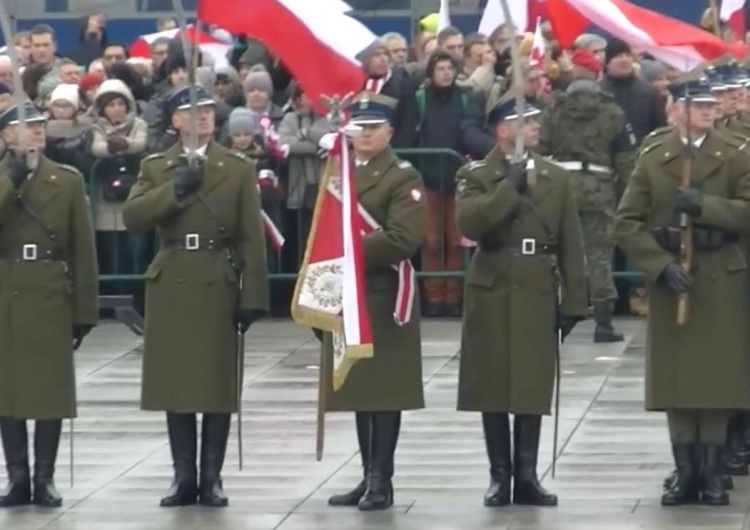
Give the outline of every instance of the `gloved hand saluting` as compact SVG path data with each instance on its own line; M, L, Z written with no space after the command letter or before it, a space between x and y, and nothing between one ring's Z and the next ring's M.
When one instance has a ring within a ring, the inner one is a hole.
M236 324L240 327L240 331L245 334L251 325L259 320L264 316L265 312L261 310L253 309L245 309L238 312Z
M8 168L8 177L15 189L18 189L32 171L29 167L24 157L19 155L12 150L9 154L11 157Z
M523 161L519 163L511 163L506 166L506 177L510 183L516 190L519 193L524 193L528 186L526 170L526 162Z
M180 166L177 168L174 179L175 194L177 199L181 200L190 194L196 191L200 188L202 177L202 169L200 164L193 166L189 164L186 157L180 157Z
M691 279L681 266L676 263L671 263L663 270L659 278L659 280L676 294L681 294L688 291L692 283Z
M698 190L691 188L680 187L675 196L675 211L695 217L701 216L702 212L702 198L701 194Z

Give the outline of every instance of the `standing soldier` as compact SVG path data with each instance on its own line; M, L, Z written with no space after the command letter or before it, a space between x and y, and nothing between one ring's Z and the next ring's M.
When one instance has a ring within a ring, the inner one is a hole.
M393 131L391 124L398 101L390 97L362 92L350 109L352 123L361 126L362 132L352 140L356 170L356 186L359 204L383 228L363 236L367 308L373 335L374 357L356 362L343 387L334 393L331 381L326 384L327 393L325 400L328 411L352 411L356 413L356 425L365 478L350 492L333 496L328 500L331 506L358 506L361 511L383 510L393 505L394 456L400 431L401 411L424 408L421 355L420 314L417 295L413 300L412 316L409 322L400 327L394 320L394 309L399 291L399 277L393 266L413 257L423 240L426 212L423 199L424 191L421 176L410 163L399 160L389 146ZM331 358L333 350L332 335L326 332L323 344L325 354Z
M636 146L636 140L622 110L611 96L603 92L597 80L602 70L601 62L590 50L577 49L572 56L574 79L564 92L557 93L543 116L539 144L539 153L553 158L573 175L571 182L583 231L587 259L590 300L594 310L595 324L594 343L620 342L625 338L613 329L612 316L617 294L612 274L612 262L615 245L612 229L618 194L617 190L618 180L623 190L632 169Z
M219 507L228 505L220 475L224 460L232 413L238 410L238 366L243 366L238 354L237 326L243 333L266 312L268 304L268 284L260 206L254 165L247 158L224 148L212 140L215 126L214 103L201 86L196 86L197 122L191 122L189 86L175 89L169 100L172 124L182 139L166 152L143 159L139 178L124 207L124 221L129 230L141 234L157 228L161 247L146 273L146 334L144 347L142 409L167 411L167 424L174 467L174 482L160 506L171 507L194 504L198 498L201 505ZM196 413L203 413L199 484L197 479L196 460L197 456ZM188 138L192 127L197 127L197 164L191 163Z
M549 414L555 372L557 331L561 330L563 339L588 312L583 241L569 174L565 170L534 153L527 152L521 165L508 163L516 139L515 123L518 119L514 95L509 91L489 114L488 123L495 130L496 146L485 159L462 168L457 175L457 222L462 233L479 243L467 272L459 379L458 410L481 412L492 481L484 499L485 506L505 506L511 502L511 469L513 473L513 503L547 506L557 505L557 497L540 486L536 471L542 416ZM539 127L535 117L540 111L528 105L522 130L525 149L532 150L538 145ZM514 414L514 455L512 463L508 413ZM560 287L563 294L561 302L557 296Z
M675 103L673 132L654 137L642 153L616 214L615 231L618 244L644 273L649 284L649 330L646 372L646 409L666 410L677 476L661 499L665 507L700 502L710 505L725 505L730 501L722 480L722 458L730 410L750 409L750 328L733 324L750 320L750 302L747 259L740 240L750 234L750 159L741 150L741 142L713 130L716 100L707 81L684 79L672 87ZM681 240L686 236L678 221L682 213L688 216L692 225L693 259L689 272L678 263ZM684 325L677 325L678 295L689 295L689 320ZM684 171L691 171L691 187L680 186Z
M97 322L97 269L90 212L85 193L83 176L74 168L55 163L40 154L45 144L45 118L29 102L25 106L25 125L19 123L19 107L13 106L0 115L0 137L9 150L0 163L0 313L3 317L0 327L0 429L10 484L0 498L0 508L31 503L31 480L28 456L28 438L26 420L35 419L33 503L45 507L59 507L63 503L53 481L63 419L76 417L76 396L73 351ZM23 153L19 144L28 149Z

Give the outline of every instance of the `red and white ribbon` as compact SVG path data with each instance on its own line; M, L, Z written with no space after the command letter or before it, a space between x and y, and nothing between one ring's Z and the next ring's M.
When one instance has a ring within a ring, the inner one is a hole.
M259 119L259 124L261 128L265 142L266 148L270 149L274 156L281 161L285 161L289 156L289 146L281 143L281 138L274 128L272 121L268 116L264 116Z
M269 239L273 247L277 252L281 250L285 243L285 239L282 233L264 210L261 210L261 214L265 233Z

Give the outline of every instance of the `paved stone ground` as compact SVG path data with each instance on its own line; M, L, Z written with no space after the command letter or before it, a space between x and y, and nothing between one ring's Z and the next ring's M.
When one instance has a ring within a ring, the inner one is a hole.
M493 510L482 507L482 497L488 478L479 415L455 412L459 322L432 321L424 324L424 372L428 409L405 415L396 462L396 507L387 513L361 514L355 509L331 509L325 504L329 494L354 486L361 474L352 415L328 415L325 460L317 463L314 456L317 343L310 332L287 321L265 322L253 328L247 342L247 369L244 399L245 471L238 472L236 438L231 440L225 472L225 486L232 503L226 510L198 509L162 510L157 503L170 482L171 470L163 415L138 411L140 365L136 339L119 324L102 325L88 338L77 358L80 416L76 421L76 479L74 488L69 487L69 438L66 431L61 449L57 483L66 500L63 510L18 509L0 512L0 530L273 530L376 530L455 530L516 530L747 529L749 479L737 479L731 507L665 509L659 506L661 480L671 467L664 415L643 412L643 322L632 320L617 323L629 336L626 345L592 345L590 322L579 327L564 346L560 456L556 479L550 479L552 420L545 420L540 467L546 485L560 495L560 507L539 509L515 507Z

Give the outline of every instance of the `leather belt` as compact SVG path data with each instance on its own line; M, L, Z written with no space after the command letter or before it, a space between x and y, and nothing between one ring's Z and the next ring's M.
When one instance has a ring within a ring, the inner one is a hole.
M694 226L692 230L694 247L699 250L711 250L719 248L725 244L734 243L740 240L735 234L720 229L697 226ZM680 252L681 229L678 227L656 227L651 229L651 234L659 245L664 249L670 252Z
M197 234L187 234L181 238L169 238L162 240L162 247L166 249L172 249L184 251L217 251L225 249L229 247L230 241L227 237L205 236Z
M63 252L58 248L54 247L50 247L34 244L25 244L14 250L0 250L0 260L7 260L23 262L52 261L63 261L64 257Z
M486 252L508 252L516 255L527 256L550 255L556 255L558 251L558 247L557 243L543 242L538 241L532 238L526 238L521 241L521 246L497 245L487 244L480 242L479 249Z
M610 174L612 173L612 169L606 166L599 165L581 161L559 161L555 160L554 162L561 167L570 171L591 172L595 173Z

